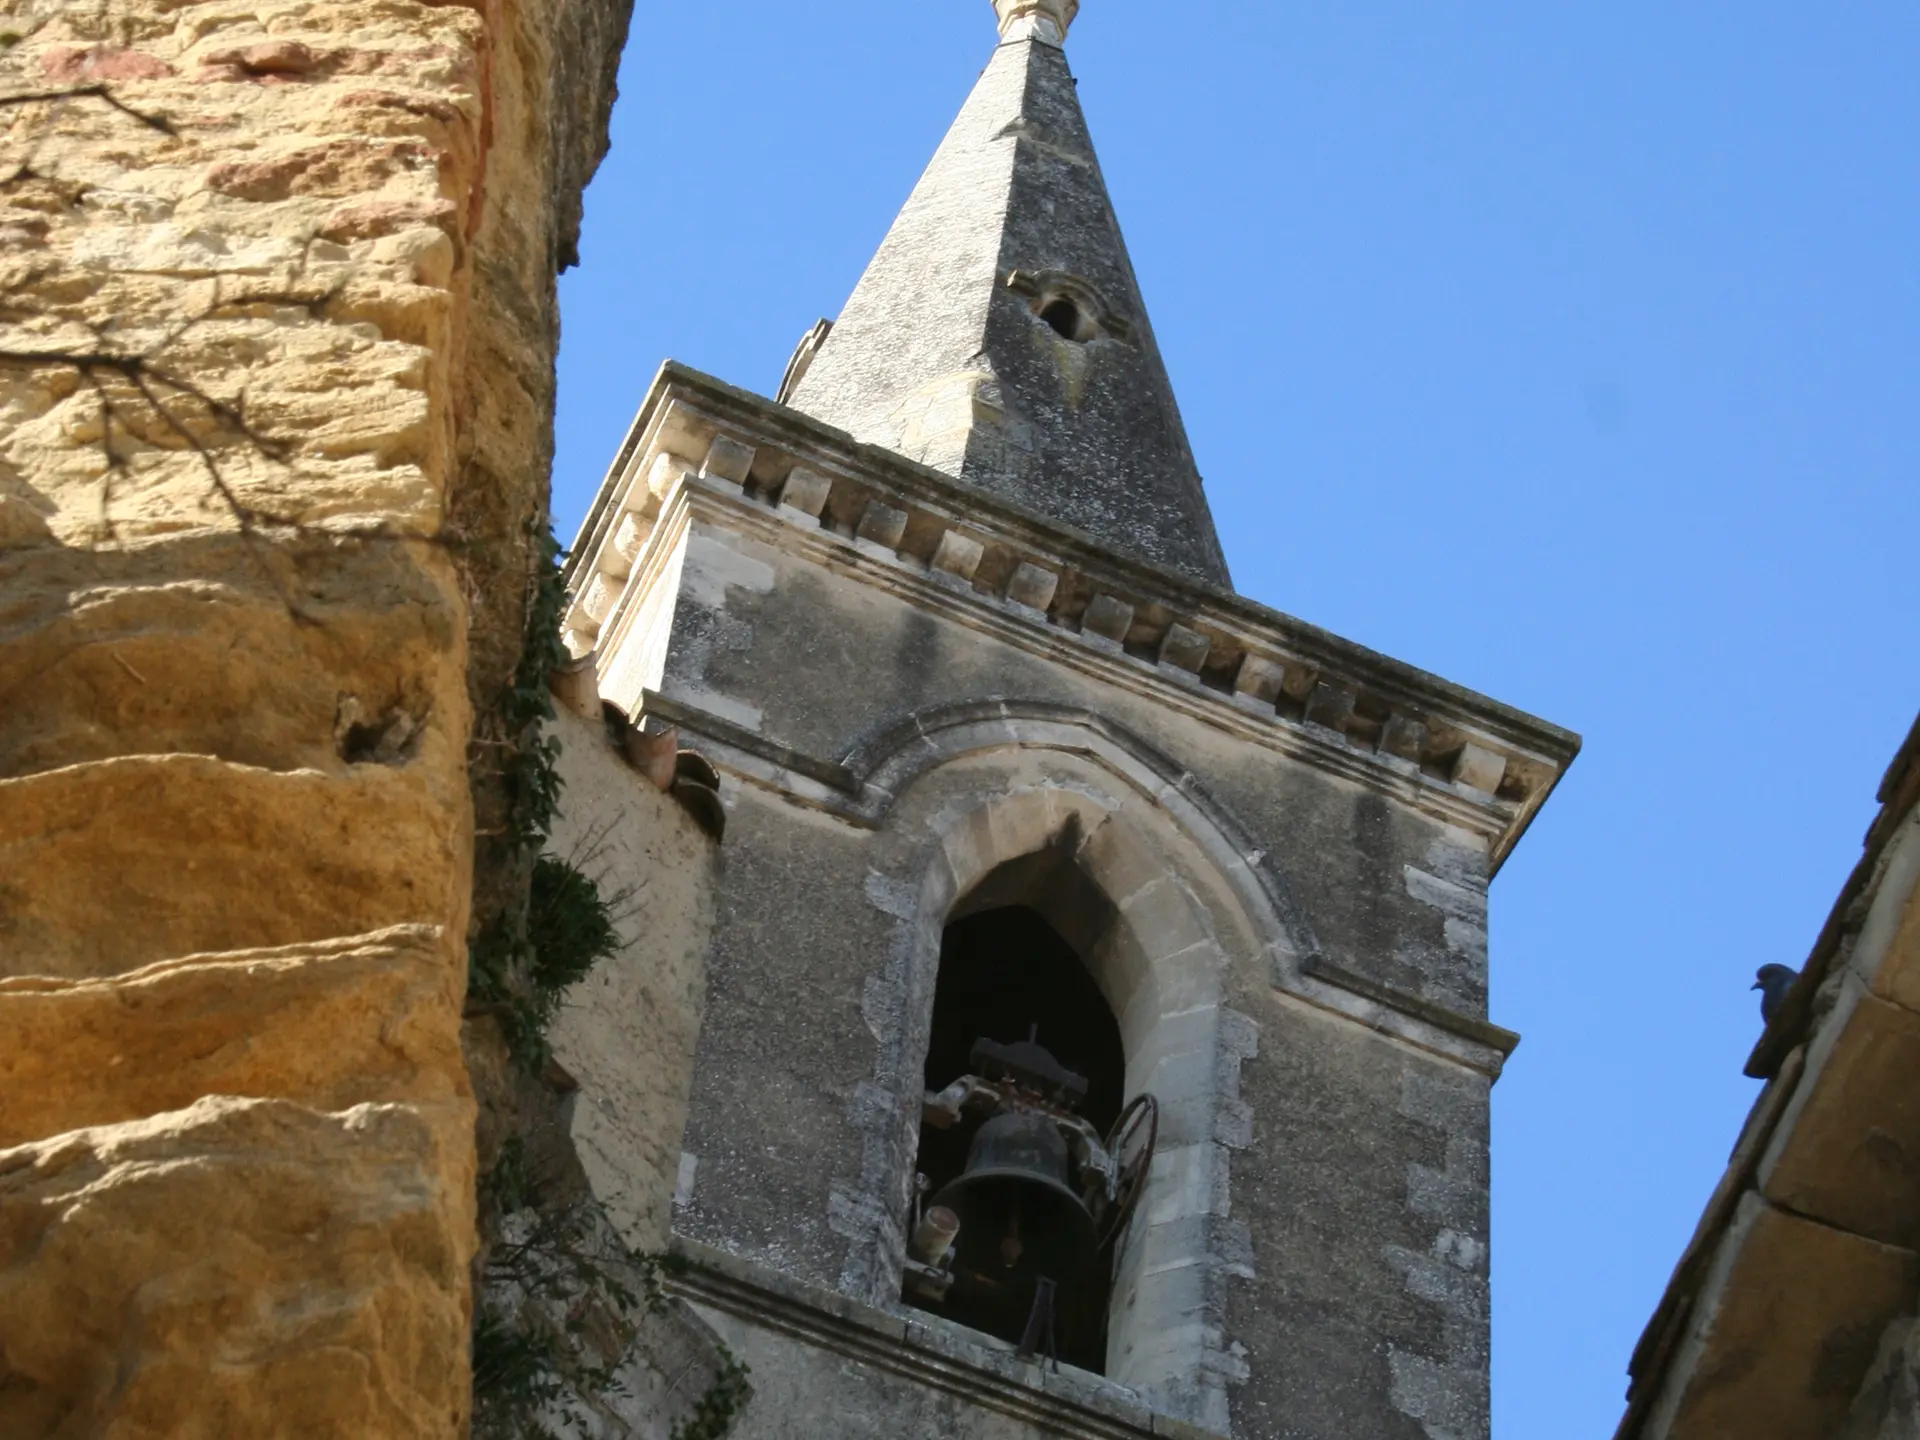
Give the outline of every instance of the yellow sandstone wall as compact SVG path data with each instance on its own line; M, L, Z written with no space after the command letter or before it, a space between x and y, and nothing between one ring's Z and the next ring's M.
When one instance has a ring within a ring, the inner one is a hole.
M442 1436L465 1432L475 1175L474 1102L459 1036L470 917L511 877L492 840L505 812L487 713L517 660L533 548L528 523L545 508L557 322L553 275L570 256L580 190L598 159L629 0L319 1L0 0L0 97L43 97L0 106L0 1436Z

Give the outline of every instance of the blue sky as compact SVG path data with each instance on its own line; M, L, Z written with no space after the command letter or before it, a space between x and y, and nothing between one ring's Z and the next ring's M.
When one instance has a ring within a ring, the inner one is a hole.
M1584 733L1587 749L1494 887L1493 1017L1527 1037L1494 1096L1495 1431L1506 1440L1611 1436L1630 1350L1718 1174L1755 1087L1739 1071L1759 1025L1750 976L1761 962L1800 963L1855 858L1881 774L1920 699L1920 9L1909 0L1419 4L1086 0L1068 51L1241 592ZM669 356L768 394L803 329L837 311L985 61L994 38L988 0L752 0L675 6L640 0L609 159L588 198L582 267L566 276L555 514L571 535L658 361Z

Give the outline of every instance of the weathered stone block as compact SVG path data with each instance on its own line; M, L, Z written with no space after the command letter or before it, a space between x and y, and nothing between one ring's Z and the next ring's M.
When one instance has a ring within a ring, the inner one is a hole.
M1769 1199L1792 1212L1891 1245L1920 1250L1920 1175L1908 1157L1920 1157L1920 1097L1911 1081L1920 1070L1920 1016L1870 995L1856 978L1848 976L1809 1059L1807 1073L1761 1164L1760 1183Z
M1701 1294L1688 1330L1715 1355L1767 1357L1765 1365L1681 1367L1675 1392L1661 1398L1661 1433L1682 1440L1738 1435L1823 1436L1834 1434L1845 1420L1853 1396L1871 1368L1883 1329L1914 1306L1920 1261L1912 1252L1885 1245L1779 1210L1751 1191L1740 1202L1722 1245L1730 1248L1714 1268L1718 1283Z
M874 500L869 502L858 525L856 533L857 538L890 551L896 550L904 536L909 517L907 510L887 505L880 501Z
M1211 638L1180 624L1171 624L1162 640L1158 657L1161 663L1183 672L1197 674L1205 663L1212 646Z
M119 1124L186 1107L206 1094L293 1100L326 1111L380 1100L463 1105L468 1095L459 1041L459 955L438 930L417 925L309 945L168 960L117 976L79 981L24 977L0 980L0 1148L22 1144L71 1128Z
M1023 562L1017 566L1008 587L1007 598L1016 603L1038 611L1046 611L1052 604L1059 582L1058 574L1027 562Z
M720 434L711 443L700 471L704 477L742 486L747 479L757 452L756 448L742 443Z
M1489 794L1497 792L1507 769L1507 757L1469 741L1462 749L1454 764L1452 775L1454 782L1474 790Z
M831 494L832 484L829 478L815 471L802 467L794 467L781 491L780 506L817 520Z
M417 770L363 764L341 779L309 771L280 774L194 756L120 758L0 783L1 974L75 978L122 974L170 957L312 942L407 923L435 924L464 914L466 877L452 865L460 851L459 816Z
M1236 672L1234 690L1236 701L1252 708L1272 709L1281 693L1286 671L1281 663L1250 653L1244 656Z
M956 530L949 530L943 535L931 563L935 570L951 574L963 580L971 580L984 556L984 548L981 543Z
M328 565L328 586L294 614L246 545L226 539L191 545L190 576L177 572L169 547L145 546L115 553L54 546L0 556L0 776L27 774L140 751L195 753L276 770L341 770L340 720L351 702L367 724L384 713L405 714L421 725L420 746L464 748L465 674L455 647L460 612L451 574L415 564L395 547L366 548L343 557L333 545L317 547L301 563Z
M1324 682L1317 683L1308 700L1305 713L1306 721L1343 733L1354 712L1356 697L1352 692Z
M1117 645L1124 641L1133 623L1134 607L1109 595L1099 594L1090 601L1082 618L1082 632Z
M0 1154L0 1349L7 1356L8 1384L0 1389L0 1434L25 1437L64 1432L100 1435L358 1435L438 1440L463 1431L468 1410L466 1271L472 1247L474 1190L470 1109L367 1105L327 1114L285 1101L213 1098L136 1123L87 1129Z

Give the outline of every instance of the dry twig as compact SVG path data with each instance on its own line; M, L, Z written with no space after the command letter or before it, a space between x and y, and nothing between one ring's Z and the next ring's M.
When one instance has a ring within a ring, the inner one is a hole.
M97 83L59 89L22 92L0 96L0 107L50 103L79 99L98 100L150 129L170 137L177 135L177 129L163 116L138 110L118 98L107 84Z

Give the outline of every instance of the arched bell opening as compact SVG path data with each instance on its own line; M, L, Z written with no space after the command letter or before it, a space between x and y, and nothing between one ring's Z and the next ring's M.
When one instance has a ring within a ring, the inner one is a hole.
M1118 1117L1124 1099L1125 1055L1119 1027L1101 991L1077 953L1035 909L1012 904L968 915L949 924L943 936L925 1078L928 1090L940 1091L965 1074L975 1039L985 1036L1005 1044L1034 1038L1066 1068L1088 1080L1087 1095L1077 1109L1104 1135Z
M1126 1106L1126 1056L1119 1023L1082 957L1113 920L1112 906L1065 858L1040 856L1000 866L959 904L943 935L928 1051L904 1296L907 1303L1097 1374L1105 1369L1115 1244L1139 1188L1152 1138L1148 1102Z

